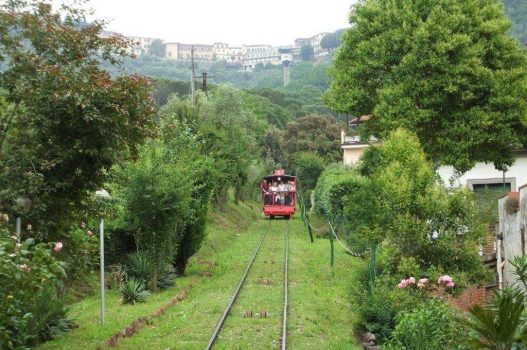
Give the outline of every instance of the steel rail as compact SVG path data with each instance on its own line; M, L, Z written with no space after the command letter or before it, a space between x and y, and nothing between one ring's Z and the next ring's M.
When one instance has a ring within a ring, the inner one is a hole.
M239 293L245 282L247 276L255 260L258 253L267 234L270 224L271 220L269 220L252 257L238 285L235 291L230 300L230 301L218 323L205 349L210 350L217 339L218 336L231 309Z
M288 261L288 250L289 252L288 246L289 220L286 224L285 237L285 248L284 271L284 303L283 312L282 335L282 345L281 349L286 350L287 342L287 324L288 302Z

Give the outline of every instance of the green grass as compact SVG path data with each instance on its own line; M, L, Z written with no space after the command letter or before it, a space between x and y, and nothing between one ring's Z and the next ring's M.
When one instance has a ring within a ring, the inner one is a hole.
M118 293L108 292L107 321L104 327L99 325L97 295L71 305L70 315L79 323L79 328L61 338L42 345L38 349L92 349L104 345L104 341L139 317L151 314L188 285L192 281L194 285L187 298L172 307L162 316L130 338L121 339L119 349L203 349L229 300L252 254L267 222L256 215L259 206L253 203L254 211L245 204L229 207L227 215L213 213L213 224L209 225L207 238L198 254L192 258L186 277L178 279L175 287L162 293L151 296L147 303L130 306L121 305ZM329 241L319 238L311 245L307 233L299 217L290 221L290 277L289 298L288 349L359 349L352 336L353 311L349 301L349 286L356 261L337 248L336 265L332 270L329 266ZM280 346L283 296L283 233L286 221L278 220L271 223L271 228L242 291L221 333L215 349L276 349ZM257 316L263 309L269 314L265 319ZM244 317L248 310L253 311L253 317Z

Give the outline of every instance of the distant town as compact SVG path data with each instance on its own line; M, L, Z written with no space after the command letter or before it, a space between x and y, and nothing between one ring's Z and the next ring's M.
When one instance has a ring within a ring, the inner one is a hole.
M191 60L192 50L194 50L194 60L199 61L224 61L230 64L242 66L245 71L251 71L258 65L281 65L300 60L302 47L307 47L308 50L312 50L313 57L320 57L329 55L329 49L322 48L321 43L322 39L329 33L325 32L321 32L310 37L296 39L292 45L282 46L275 46L263 44L252 45L232 46L223 42L218 42L211 44L189 44L177 42L165 42L161 39L144 37L129 36L125 36L133 41L133 45L129 49L129 53L139 56L149 53L152 44L163 45L163 57L169 59L187 61ZM104 32L105 36L123 35L123 34L112 32Z

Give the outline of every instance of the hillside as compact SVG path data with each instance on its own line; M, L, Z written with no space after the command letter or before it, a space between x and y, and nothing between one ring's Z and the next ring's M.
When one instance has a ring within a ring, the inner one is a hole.
M511 33L520 40L521 43L527 43L527 1L523 0L504 0L505 9L507 14L513 23Z

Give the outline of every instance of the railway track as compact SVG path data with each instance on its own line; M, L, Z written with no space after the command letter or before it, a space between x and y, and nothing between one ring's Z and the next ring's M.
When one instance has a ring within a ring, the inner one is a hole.
M267 223L254 252L233 294L230 299L228 304L216 326L214 331L210 338L205 350L209 350L213 348L214 344L216 343L224 325L230 314L232 308L242 291L248 276L249 275L254 264L257 259L271 226L271 219ZM287 325L288 303L288 286L289 282L288 278L289 232L289 220L285 221L284 242L284 286L283 290L284 296L282 319L281 349L285 350L287 345Z

